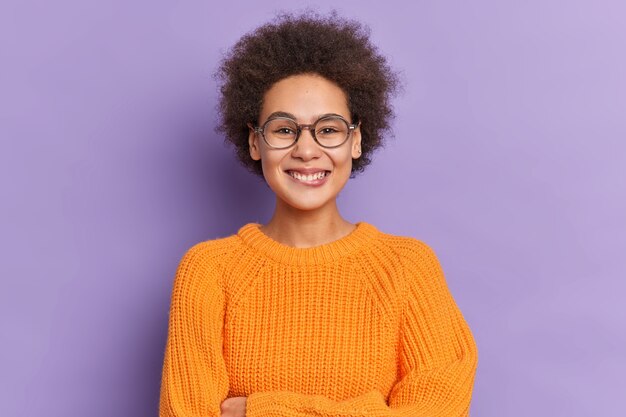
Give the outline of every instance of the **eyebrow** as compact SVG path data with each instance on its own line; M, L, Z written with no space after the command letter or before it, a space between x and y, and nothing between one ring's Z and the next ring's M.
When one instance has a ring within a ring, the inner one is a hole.
M272 118L279 117L284 117L292 119L296 121L298 121L297 120L296 116L290 113L282 111L278 111L271 113L266 120L266 121ZM332 116L336 116L345 117L341 115L334 113L327 113L320 115L314 120L318 120L324 117Z

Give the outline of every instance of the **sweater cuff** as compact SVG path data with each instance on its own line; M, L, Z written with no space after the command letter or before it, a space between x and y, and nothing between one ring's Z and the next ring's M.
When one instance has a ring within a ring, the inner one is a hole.
M269 392L256 392L248 395L246 402L246 417L268 417L275 416L276 405L274 401L275 393Z

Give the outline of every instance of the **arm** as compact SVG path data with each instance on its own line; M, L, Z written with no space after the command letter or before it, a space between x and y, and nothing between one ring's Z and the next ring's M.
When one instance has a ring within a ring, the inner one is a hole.
M343 401L333 401L321 395L305 395L287 391L257 392L247 398L246 417L327 417L468 417L469 409L478 357L476 344L469 328L447 287L442 269L433 250L423 242L412 239L403 250L402 260L406 274L405 301L402 319L401 344L398 360L400 376L389 395L388 403L382 393L374 390Z
M218 266L207 251L204 243L200 243L189 249L184 255L177 269L172 292L170 308L167 341L165 351L160 394L159 417L219 417L221 403L227 396L229 386L226 366L222 356L222 326L225 309L225 299L219 283L220 275Z

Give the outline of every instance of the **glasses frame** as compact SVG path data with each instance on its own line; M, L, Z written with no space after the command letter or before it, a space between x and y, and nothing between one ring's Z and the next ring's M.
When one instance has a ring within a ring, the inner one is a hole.
M346 119L338 115L330 115L319 118L312 124L300 124L292 118L283 116L270 117L262 126L254 126L248 122L248 126L257 134L260 133L265 143L272 149L287 149L295 145L301 137L301 134L304 129L308 130L316 143L323 148L328 149L333 149L344 145L350 138L355 129L362 123L360 121L354 124L350 124ZM348 127L348 134L343 142L334 146L327 146L320 143L317 138L315 132L315 128L319 122L329 119L338 119L343 121ZM296 136L294 140L290 145L282 147L277 147L270 144L267 140L264 133L266 127L270 122L276 120L287 120L294 123L297 127L296 132Z

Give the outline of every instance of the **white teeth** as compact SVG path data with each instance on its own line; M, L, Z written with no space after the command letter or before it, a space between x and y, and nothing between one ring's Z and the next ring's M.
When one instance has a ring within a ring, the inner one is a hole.
M326 175L326 171L321 171L317 173L308 175L301 175L301 174L294 171L289 171L289 174L293 177L299 180L304 181L311 181L316 180L322 178Z

